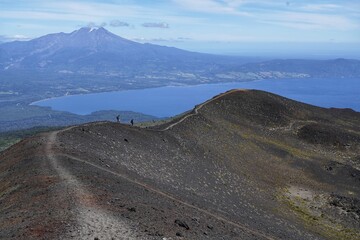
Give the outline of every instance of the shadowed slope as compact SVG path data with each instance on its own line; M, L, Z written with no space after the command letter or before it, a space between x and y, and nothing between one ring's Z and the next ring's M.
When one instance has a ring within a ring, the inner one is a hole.
M44 135L21 142L2 154L0 165L1 177L6 180L1 186L1 218L2 238L21 238L21 234L33 233L37 228L36 235L41 237L58 236L93 237L123 239L160 239L164 237L194 239L355 239L359 237L359 200L360 114L349 110L323 109L300 103L261 91L234 90L218 96L196 107L192 112L164 125L146 129L113 123L103 122L79 126ZM17 196L38 201L21 201ZM48 221L44 222L36 218L37 214ZM34 176L41 176L38 181L33 181ZM50 215L45 211L53 209ZM42 210L37 211L39 204Z

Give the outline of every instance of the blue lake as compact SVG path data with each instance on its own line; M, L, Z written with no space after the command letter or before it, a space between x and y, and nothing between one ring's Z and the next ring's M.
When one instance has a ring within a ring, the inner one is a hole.
M66 111L82 115L101 110L115 110L139 112L159 117L167 117L179 114L191 109L197 104L201 103L218 94L234 88L256 89L268 91L277 94L296 100L314 105L325 107L350 108L360 112L360 79L282 79L280 80L265 80L249 82L228 83L218 84L209 84L190 86L170 86L166 87L101 93L67 96L57 98L47 99L33 103L34 105L50 107L55 110Z

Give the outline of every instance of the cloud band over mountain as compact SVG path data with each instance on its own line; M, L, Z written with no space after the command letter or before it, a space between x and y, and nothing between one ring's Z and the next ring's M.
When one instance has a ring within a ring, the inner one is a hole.
M118 20L113 20L108 24L112 27L129 27L130 25L129 23Z
M164 22L159 23L147 22L148 23L143 23L142 26L148 28L169 28L169 24Z

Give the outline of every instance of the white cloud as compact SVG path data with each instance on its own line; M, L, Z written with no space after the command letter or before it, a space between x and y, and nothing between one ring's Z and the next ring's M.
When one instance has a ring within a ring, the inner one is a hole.
M102 3L91 3L71 2L65 1L67 2L50 2L44 4L44 8L49 8L59 13L74 14L84 15L88 16L92 16L96 18L100 18L116 16L129 16L136 15L139 11L141 9L135 6L127 5L112 4Z
M352 11L360 11L358 10L351 10L348 5L342 4L307 4L290 1L288 2L279 0L275 1L253 0L254 1L246 0L172 0L178 5L191 11L203 12L217 14L224 14L239 15L247 17L251 21L255 21L292 28L301 29L323 29L346 30L356 29L360 27L360 21L339 12L341 10L349 12ZM251 5L251 13L244 11Z
M17 41L26 41L32 39L28 37L23 35L14 35L12 36L0 35L0 42L4 42Z
M162 23L158 23L146 22L148 23L143 23L142 26L148 28L169 28L169 24L168 23L160 22Z
M132 38L131 40L144 43L149 42L181 42L190 41L194 39L184 37L170 38L142 38L136 37L138 38Z
M109 4L101 3L95 3L67 2L69 1L61 2L52 2L48 1L37 5L30 9L26 9L26 8L19 10L8 9L0 10L0 18L16 19L45 20L77 21L89 22L94 21L98 22L107 20L108 19L115 19L119 16L126 17L139 17L151 15L156 16L161 16L157 9L151 9L130 5Z
M130 25L129 23L118 20L112 20L109 24L110 26L115 27L129 27Z
M242 5L244 1L240 0L224 0L220 1L210 0L173 0L173 2L182 7L193 11L212 13L224 14L243 15L249 15L248 13L244 12L240 12L237 8Z
M343 30L347 30L354 29L359 27L359 25L347 18L340 15L326 14L307 13L295 12L277 12L275 13L259 15L259 19L261 22L280 25L284 26L297 28L302 29L324 29Z
M289 37L283 33L291 29L297 29L293 33L302 33L309 38L321 38L322 32L329 36L344 33L344 38L359 39L358 30L360 26L360 5L355 1L322 1L318 0L310 1L301 1L289 0L290 4L286 5L287 0L171 0L172 4L155 1L150 4L141 4L134 0L112 1L86 1L72 1L68 0L56 1L35 0L28 4L19 4L19 7L0 8L0 15L2 30L2 34L10 36L20 33L26 35L40 35L56 31L71 31L74 26L84 26L91 21L97 24L105 22L110 26L128 26L129 28L111 29L122 34L138 34L154 41L173 41L178 40L173 36L188 36L194 41L241 41L261 39L271 39L269 32L274 32L274 36L280 36L285 39ZM132 28L132 26L140 26L143 22L148 27L165 27L172 26L166 31L161 31L161 35L156 31L146 31L142 28ZM312 30L311 34L300 30ZM330 31L312 31L317 29Z
M303 6L299 9L301 9L309 11L317 11L315 12L324 11L330 11L337 10L342 8L342 6L334 4L308 4Z
M355 13L359 14L360 12L360 2L355 2L343 1L343 2L336 4L317 4L313 3L309 4L305 4L299 5L299 9L302 10L311 12L322 13L328 12L329 14L330 12L337 13L342 12L347 14L347 15Z
M83 2L65 1L59 2L47 1L41 2L41 1L30 8L6 9L0 9L0 19L7 19L30 20L57 21L65 21L69 22L73 21L86 23L91 22L111 22L111 20L120 18L119 16L127 21L144 22L162 21L181 24L188 23L192 24L198 22L200 18L191 16L184 16L173 12L169 12L161 8L157 8L156 6L147 7L138 5L124 4L99 3L93 2L89 3Z
M103 22L99 24L92 22L88 22L90 23L86 24L86 27L93 28L97 28L104 27L108 24L105 22Z
M0 16L3 18L13 19L40 20L51 20L72 21L85 21L90 22L88 21L97 20L92 16L83 14L83 15L79 14L63 13L58 13L52 12L50 13L38 11L0 11Z

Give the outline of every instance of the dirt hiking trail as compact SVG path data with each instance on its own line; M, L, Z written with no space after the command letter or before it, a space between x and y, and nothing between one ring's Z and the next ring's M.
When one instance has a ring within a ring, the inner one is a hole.
M92 203L90 207L89 204L83 204L84 199L92 199L91 194L69 171L62 166L58 158L53 151L53 147L56 143L57 136L58 132L53 132L48 135L48 141L45 148L45 152L51 164L63 182L69 200L74 207L71 211L75 214L77 225L75 226L70 226L64 237L66 239L70 238L83 239L93 239L97 237L100 239L111 239L115 237L118 239L120 235L124 239L141 239L130 227L126 222L115 218L110 214Z
M86 204L82 204L84 201L84 197L88 199L92 199L91 194L70 172L61 165L60 159L67 158L88 165L97 169L114 175L139 186L170 200L203 213L224 223L231 225L255 236L260 239L265 239L272 240L274 238L256 230L250 228L244 225L230 220L216 213L208 211L177 198L167 193L146 184L130 178L129 177L93 163L67 154L55 154L53 149L57 142L57 133L67 131L75 127L71 127L60 131L51 132L48 136L45 152L52 166L62 180L70 201L73 203L74 209L72 210L77 217L77 226L71 227L65 237L73 237L81 239L88 239L98 237L101 239L110 239L114 237L118 238L120 236L124 239L147 239L139 236L139 233L134 231L124 220L115 219L112 215L104 211L93 202L90 207ZM171 125L167 129L185 120L183 118ZM196 115L198 110L195 110ZM201 108L199 105L197 109Z

